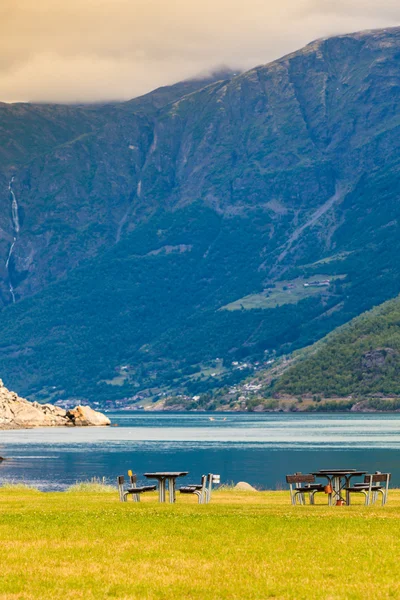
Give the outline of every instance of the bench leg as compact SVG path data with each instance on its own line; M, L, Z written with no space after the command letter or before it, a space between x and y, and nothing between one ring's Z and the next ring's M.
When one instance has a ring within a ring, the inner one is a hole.
M382 494L382 505L383 507L386 503L386 494L384 490L378 490L378 492L375 492L376 499L377 499L378 493Z
M198 504L202 504L203 502L203 495L201 491L194 491L196 492L192 492L196 495L197 495L198 499Z
M293 504L295 505L297 504L297 500L300 505L305 505L304 496L301 492L294 492L294 500Z

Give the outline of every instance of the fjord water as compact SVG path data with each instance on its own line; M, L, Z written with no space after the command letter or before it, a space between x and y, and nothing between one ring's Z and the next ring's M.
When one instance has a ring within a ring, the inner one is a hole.
M273 489L285 487L285 475L296 471L307 472L324 468L355 468L367 471L388 471L393 474L392 485L400 488L400 414L361 414L338 415L284 414L126 413L109 414L115 428L58 428L6 431L0 431L0 455L8 458L0 465L0 483L7 481L30 483L44 490L63 489L79 481L105 477L108 482L114 482L116 476L132 469L141 477L145 471L180 470L190 471L184 482L197 482L203 473L212 472L220 474L222 483L246 481L260 488Z

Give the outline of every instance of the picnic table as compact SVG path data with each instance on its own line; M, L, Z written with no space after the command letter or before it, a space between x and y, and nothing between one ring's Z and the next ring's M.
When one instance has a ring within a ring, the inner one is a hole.
M159 484L159 502L166 503L166 485L168 481L169 501L170 503L174 503L176 496L175 492L176 486L176 478L188 475L188 472L154 472L152 473L144 473L144 476L149 479L154 479L158 480Z
M322 469L317 472L311 473L316 477L325 477L332 489L331 496L334 504L339 505L344 503L349 504L349 492L346 490L346 498L342 498L342 492L344 488L348 488L351 480L354 477L366 475L366 471L359 471L355 469Z

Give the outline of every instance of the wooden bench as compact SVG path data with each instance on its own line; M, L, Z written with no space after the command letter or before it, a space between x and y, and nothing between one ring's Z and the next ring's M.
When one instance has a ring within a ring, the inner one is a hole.
M209 474L202 476L200 484L194 484L182 487L179 490L180 493L185 494L192 494L197 495L199 504L205 503L209 503L211 499L212 485L214 483L220 483L220 475Z
M305 504L305 495L308 493L310 504L315 504L314 495L319 492L325 492L325 486L315 482L315 476L312 474L300 474L299 473L292 475L286 475L286 482L290 485L291 504L295 506L298 499L301 504ZM328 495L328 501L330 504L331 495Z
M155 485L137 487L137 476L132 473L132 471L128 471L129 480L130 480L131 487L125 490L124 487L125 480L124 476L118 476L117 481L119 493L119 497L121 502L127 502L128 496L132 494L132 499L135 503L140 501L140 494L151 491L155 491L157 486Z
M357 483L344 489L346 490L348 497L348 504L350 504L350 497L352 493L362 493L365 497L365 505L368 506L375 503L379 492L382 496L382 506L386 505L388 494L389 484L391 477L391 473L376 473L365 475L363 483Z

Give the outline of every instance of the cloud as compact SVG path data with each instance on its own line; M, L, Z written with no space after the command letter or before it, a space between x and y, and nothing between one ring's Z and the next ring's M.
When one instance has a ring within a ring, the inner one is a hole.
M155 88L225 65L237 68L248 68L265 63L294 50L318 37L357 30L400 25L400 5L397 0L310 0L171 0L54 0L2 0L0 8L0 101L15 101L19 100L73 102L131 98Z

